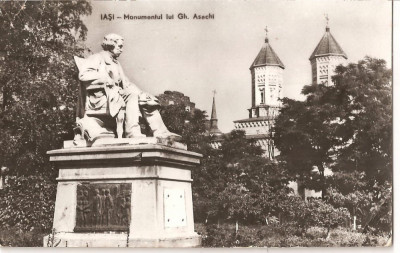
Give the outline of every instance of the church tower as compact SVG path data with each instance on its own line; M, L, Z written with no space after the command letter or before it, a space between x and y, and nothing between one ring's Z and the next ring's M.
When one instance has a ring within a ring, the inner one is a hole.
M284 65L272 48L269 42L267 34L265 40L265 42L250 68L252 83L252 106L249 110L249 118L266 117L276 117L277 114L281 105L280 100L282 97L282 90ZM266 32L268 33L267 27Z
M282 90L283 82L283 70L286 68L270 45L268 37L268 29L266 28L267 33L264 44L250 67L251 77L251 108L249 109L249 118L241 120L234 121L235 129L244 130L247 138L256 140L257 144L261 146L266 152L267 156L272 159L274 156L274 148L271 136L271 129L278 114L281 107L281 103L279 99L283 98Z
M216 92L214 91L213 103L212 104L212 109L210 123L210 128L209 133L211 136L215 136L222 135L222 133L219 129L218 126L218 122L216 110L215 99L215 94Z
M312 70L312 84L324 84L328 86L333 85L331 77L335 74L335 70L338 65L347 63L347 56L340 46L331 34L329 25L328 21L330 20L326 16L327 22L326 29L325 33L315 49L311 55L309 59L311 64Z

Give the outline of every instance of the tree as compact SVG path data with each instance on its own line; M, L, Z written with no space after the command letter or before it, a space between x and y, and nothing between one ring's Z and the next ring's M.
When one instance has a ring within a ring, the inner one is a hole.
M283 107L280 114L276 120L274 131L274 141L277 148L280 152L279 158L294 180L298 179L301 182L305 184L311 189L322 190L322 197L326 196L325 169L332 163L332 149L339 143L335 135L336 129L336 125L332 123L335 118L333 105L326 103L330 100L324 95L329 88L323 85L311 85L303 87L302 94L307 96L306 101L297 101L286 98L283 99ZM316 167L318 172L317 176L313 173Z
M82 44L86 37L87 29L80 18L91 13L91 7L88 1L44 1L38 2L22 1L1 3L0 28L0 48L4 53L0 79L0 87L2 91L3 104L0 113L0 144L2 148L0 152L0 163L11 168L11 174L18 175L30 175L38 173L54 176L55 172L48 162L47 151L61 146L62 140L74 137L72 131L75 118L74 113L78 87L77 72L73 59L74 54L80 56L85 53L85 48Z
M342 141L342 145L338 146L337 157L332 168L335 174L331 181L330 186L338 199L342 199L354 216L359 217L363 226L373 226L380 231L391 231L392 176L393 170L392 157L392 103L391 70L387 68L384 60L366 57L361 61L337 68L337 74L334 78L335 88L329 94L335 102L337 119L341 124L337 135Z
M194 173L193 189L195 198L195 216L212 220L224 220L249 223L255 223L263 221L269 214L277 216L281 210L280 203L290 193L290 189L287 187L288 179L285 172L274 163L262 156L263 150L252 141L246 139L244 131L235 130L225 136L220 149L216 150L211 150L206 153L199 170Z
M392 168L392 150L391 77L391 71L387 69L385 61L368 57L356 63L352 63L347 66L340 65L336 69L336 74L333 78L334 85L329 87L321 84L306 85L301 92L306 96L306 101L297 101L285 98L283 102L284 107L276 120L274 140L277 147L281 152L280 159L290 172L292 177L307 181L311 179L307 185L311 188L322 190L323 197L325 197L327 185L325 181L324 168L330 168L337 173L350 173L356 171L363 172L370 188L377 184L382 184L391 180ZM319 175L317 179L312 174L314 166L318 167Z
M335 88L331 90L329 95L335 103L336 113L338 121L342 123L338 135L342 142L342 144L339 148L335 166L333 166L333 171L344 171L348 172L361 171L365 173L365 178L368 182L367 187L372 187L376 184L382 184L392 180L392 147L392 92L391 81L392 75L391 70L387 68L384 60L367 57L357 63L353 63L346 66L339 66L337 69L337 75L333 77L335 84Z
M173 105L162 106L160 113L167 128L171 131L182 136L182 142L188 145L188 150L202 153L204 149L208 149L210 148L208 144L209 139L205 134L206 129L204 122L206 119L205 111L195 108L193 112L185 111L185 105L181 104Z

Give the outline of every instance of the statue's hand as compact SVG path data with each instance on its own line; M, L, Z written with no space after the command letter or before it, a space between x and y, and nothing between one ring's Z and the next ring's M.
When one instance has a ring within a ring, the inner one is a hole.
M154 96L150 94L144 93L142 93L139 98L139 103L143 105L155 106L159 105L159 100Z
M146 100L151 101L153 101L158 103L159 101L156 97L150 94L146 94Z
M103 84L103 85L108 87L113 86L114 86L114 81L111 77L107 76L102 76L92 82L91 84Z

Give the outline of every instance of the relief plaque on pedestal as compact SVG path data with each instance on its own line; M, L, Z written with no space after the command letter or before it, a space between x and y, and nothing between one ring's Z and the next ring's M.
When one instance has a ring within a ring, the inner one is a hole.
M76 225L74 229L75 232L95 232L118 231L128 231L131 218L131 189L132 187L130 183L81 183L77 187Z

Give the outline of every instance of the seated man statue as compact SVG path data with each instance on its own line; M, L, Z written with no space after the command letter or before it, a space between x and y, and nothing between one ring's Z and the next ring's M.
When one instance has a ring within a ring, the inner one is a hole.
M178 139L179 136L170 132L164 124L158 109L160 108L157 98L144 92L134 84L128 80L124 73L120 64L116 59L122 54L124 39L120 36L116 34L109 34L104 37L102 45L103 51L92 55L86 59L76 60L79 70L79 80L82 82L86 101L79 103L82 111L94 111L106 108L108 113L112 117L116 117L125 110L124 120L125 125L125 129L124 133L126 138L145 137L141 132L139 121L140 116L144 117L152 131L154 137L167 138L173 137ZM77 122L84 130L89 130L89 128L104 127L103 121L92 117L87 117L86 113L80 113L81 117Z

